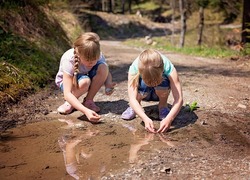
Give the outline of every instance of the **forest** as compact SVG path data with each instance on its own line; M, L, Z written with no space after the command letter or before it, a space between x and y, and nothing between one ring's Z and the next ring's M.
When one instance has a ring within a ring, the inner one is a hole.
M248 13L249 6L249 2L245 1L237 0L230 1L224 0L198 0L194 1L186 0L181 0L177 1L173 0L155 0L149 1L145 3L145 1L135 0L136 1L130 0L126 1L126 0L117 1L113 0L107 0L97 1L93 0L91 1L84 1L89 4L91 10L102 11L110 13L132 14L136 14L140 16L145 16L155 22L170 23L176 21L180 21L181 26L180 27L181 35L180 46L184 47L185 35L187 28L187 19L191 16L193 12L198 12L199 18L197 26L197 37L198 35L197 44L201 46L202 40L202 35L204 27L205 13L205 8L210 8L212 13L219 13L222 17L221 21L216 23L223 25L233 23L238 17L241 21L242 27L241 38L240 42L244 44L248 42L249 44L249 11ZM140 6L142 3L149 8L147 10L143 9L141 10ZM172 28L173 33L176 31ZM227 42L230 43L237 43L235 42Z

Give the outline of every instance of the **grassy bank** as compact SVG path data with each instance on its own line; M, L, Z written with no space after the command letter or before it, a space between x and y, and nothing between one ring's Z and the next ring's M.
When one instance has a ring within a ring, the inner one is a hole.
M53 81L58 68L60 58L63 52L69 48L70 48L72 40L81 33L81 29L76 22L75 26L67 31L65 24L69 22L74 23L75 19L71 16L66 16L71 19L64 19L65 16L59 16L63 13L72 15L68 4L60 1L54 1L51 3L45 0L38 0L36 1L5 1L1 4L0 19L0 71L0 101L2 106L6 103L19 101L20 97L28 94L46 86L49 82Z

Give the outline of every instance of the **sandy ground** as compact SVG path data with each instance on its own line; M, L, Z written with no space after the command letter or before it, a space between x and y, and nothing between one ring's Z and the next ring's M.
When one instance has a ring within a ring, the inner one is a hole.
M116 41L102 41L102 50L108 61L112 75L117 84L115 92L110 96L105 96L102 88L94 100L102 108L101 113L103 122L99 124L92 124L87 121L85 116L78 111L66 116L55 113L57 108L63 102L62 95L54 85L54 84L35 95L24 97L22 101L8 110L8 115L1 118L0 161L0 179L74 179L66 171L65 161L72 165L80 179L211 179L250 179L250 71L249 60L235 61L216 59L211 59L180 55L168 52L164 52L174 64L179 74L182 84L185 103L197 101L200 108L193 112L186 111L184 103L182 110L174 121L170 130L162 134L153 135L145 132L139 117L131 121L125 121L120 118L121 113L127 108L128 99L127 94L127 72L130 64L142 50L124 46ZM153 118L157 116L157 104L151 102L142 104L147 112ZM154 121L156 127L160 126L158 121ZM169 99L170 107L172 102L172 95Z

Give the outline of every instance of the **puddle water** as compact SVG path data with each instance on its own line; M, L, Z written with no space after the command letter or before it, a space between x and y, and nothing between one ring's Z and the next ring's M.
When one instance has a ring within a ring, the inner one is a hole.
M136 125L129 122L110 124L105 123L96 125L90 125L86 126L86 122L75 123L71 120L59 119L59 121L64 122L66 125L62 127L63 131L62 136L58 138L58 143L62 151L66 170L69 175L76 179L100 178L100 177L114 173L119 170L124 168L126 169L138 163L141 163L146 156L152 152L157 151L163 146L167 146L171 147L174 146L173 142L164 135L162 134L154 134L145 132L144 127L140 125Z

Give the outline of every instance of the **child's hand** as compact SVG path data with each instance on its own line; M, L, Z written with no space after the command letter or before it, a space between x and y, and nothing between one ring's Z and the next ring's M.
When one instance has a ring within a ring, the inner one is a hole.
M157 133L160 133L166 131L170 128L171 122L170 122L166 119L165 119L161 121L160 126L160 127L157 131Z
M145 122L144 120L145 128L146 130L150 132L155 133L154 124L153 126L153 121L151 120L146 120Z
M90 122L97 123L100 121L101 116L99 115L95 112L91 110L90 110L86 113L85 114Z
M114 92L114 88L116 85L116 83L115 82L111 82L113 83L105 84L105 93L106 95L110 95Z

